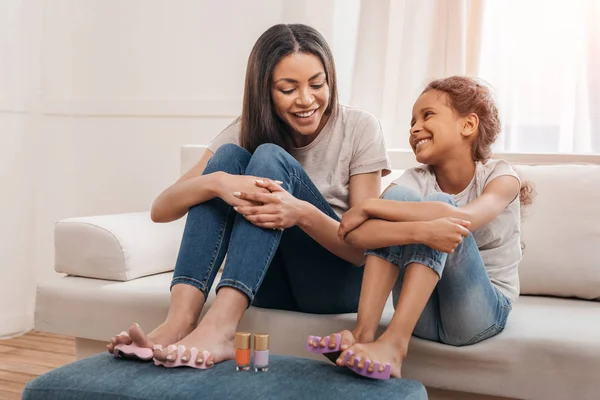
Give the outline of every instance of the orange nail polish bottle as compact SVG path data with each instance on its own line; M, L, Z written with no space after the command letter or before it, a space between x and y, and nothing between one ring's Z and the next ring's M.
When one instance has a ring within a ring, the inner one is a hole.
M236 335L236 371L247 371L250 369L251 351L251 334L246 332L237 332Z

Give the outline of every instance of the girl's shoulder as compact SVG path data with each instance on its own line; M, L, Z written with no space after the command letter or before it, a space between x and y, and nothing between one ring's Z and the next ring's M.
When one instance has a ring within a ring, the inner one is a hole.
M520 183L520 179L517 173L513 167L508 161L501 159L489 159L484 162L477 162L476 168L478 176L478 180L486 184L493 180L495 178L499 176L507 175L515 177Z

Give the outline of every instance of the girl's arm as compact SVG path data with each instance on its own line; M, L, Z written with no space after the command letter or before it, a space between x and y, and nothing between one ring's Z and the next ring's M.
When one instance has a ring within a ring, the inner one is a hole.
M424 244L437 250L449 253L461 242L463 238L469 235L469 222L447 217L425 222L393 222L375 219L368 220L346 235L345 241L355 246L372 249L398 245L415 244Z
M481 196L463 207L455 207L449 204L441 202L400 202L391 200L375 199L370 199L363 203L364 210L368 217L399 222L429 221L445 217L450 217L471 222L469 228L473 232L488 223L498 216L519 194L520 186L518 179L509 175L503 175L495 178L487 184Z
M317 208L309 203L304 203L305 209L302 217L299 221L298 226L316 241L331 252L339 257L344 259L358 266L363 265L365 260L364 253L364 248L357 248L346 242L338 236L339 222L323 213ZM350 208L361 203L370 198L376 198L380 195L381 189L381 171L369 173L350 176L349 195Z

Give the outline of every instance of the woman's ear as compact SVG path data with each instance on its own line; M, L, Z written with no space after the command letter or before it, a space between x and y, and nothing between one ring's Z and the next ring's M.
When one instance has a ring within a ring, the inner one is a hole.
M477 114L472 113L463 118L463 128L461 133L464 137L469 138L476 134L478 130L479 120Z

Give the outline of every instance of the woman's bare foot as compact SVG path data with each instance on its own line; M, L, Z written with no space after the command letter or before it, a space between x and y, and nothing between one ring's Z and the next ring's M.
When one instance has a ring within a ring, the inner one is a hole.
M396 342L388 340L383 336L376 341L371 343L356 343L347 350L343 352L336 361L337 366L345 366L344 361L346 357L346 353L350 350L353 354L347 360L346 365L352 367L356 364L359 368L364 369L365 361L369 360L370 364L368 369L369 373L374 371L374 364L378 362L380 366L379 372L382 372L388 362L391 366L391 377L401 378L401 366L403 361L406 356L406 346L399 346ZM357 363L356 358L360 359Z
M190 333L196 327L196 323L191 321L187 322L182 319L177 320L173 318L167 318L164 322L151 332L146 335L137 323L133 324L128 331L124 331L112 338L107 346L108 353L113 354L115 347L119 344L123 344L127 345L134 344L141 348L148 348L152 349L156 346L165 346L181 339Z
M177 355L177 347L184 346L186 350L181 354L181 361L185 362L201 364L205 363L206 367L211 367L217 363L235 358L235 336L237 324L233 323L225 323L219 318L215 318L211 315L210 310L195 329L180 341L174 341L167 347L160 350L155 350L154 355L157 360L165 362L176 361ZM197 360L191 360L191 349L195 347L198 351ZM211 354L203 360L203 351L207 351Z

